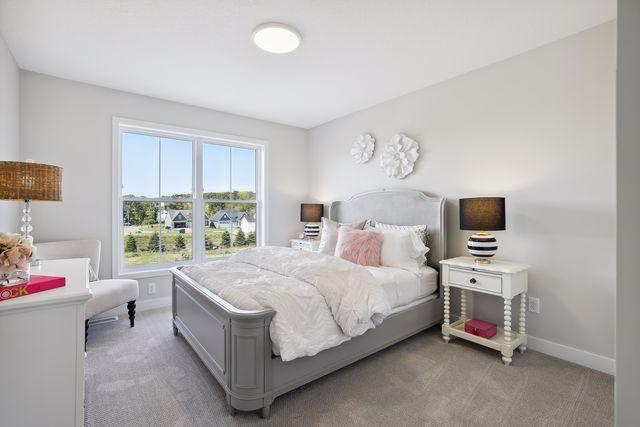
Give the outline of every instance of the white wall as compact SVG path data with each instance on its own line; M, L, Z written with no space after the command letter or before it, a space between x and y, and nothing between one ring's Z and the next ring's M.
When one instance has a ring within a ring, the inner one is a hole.
M0 160L18 160L19 156L19 70L11 53L0 34ZM19 210L18 203L13 201L0 201L0 231L18 232Z
M101 239L103 246L100 270L101 277L109 277L111 269L111 185L112 116L136 119L189 128L264 139L269 140L268 167L269 244L283 244L300 229L298 213L299 203L305 200L308 188L306 166L307 152L305 131L301 129L127 93L29 72L22 70L20 99L21 125L21 156L63 167L63 203L42 203L33 206L34 235L39 242L62 239L93 238ZM168 295L168 286L159 286L169 281L165 279L159 282L158 296ZM146 290L143 285L141 299L147 298Z
M640 345L637 328L640 323L640 288L638 278L638 243L640 239L640 228L637 223L640 216L640 122L640 50L638 44L640 37L640 3L636 0L620 0L618 4L618 30L617 131L617 182L618 186L617 245L618 260L617 269L617 291L616 366L615 401L616 425L621 427L636 426L640 417L640 370L637 365L640 358Z
M457 201L461 197L499 195L507 196L507 231L495 233L500 245L498 257L530 263L530 295L541 298L541 315L529 314L528 330L533 336L611 358L614 352L615 236L615 23L609 23L521 55L314 128L309 133L310 199L326 202L375 188L404 187L417 189L448 197L448 256L466 255L466 241L470 233L459 231ZM402 181L387 178L378 165L383 145L395 132L403 132L421 143L420 156L414 174ZM360 132L371 132L379 141L372 162L357 166L348 155L352 142ZM496 321L501 319L502 308L499 299L483 296L474 301L478 317Z

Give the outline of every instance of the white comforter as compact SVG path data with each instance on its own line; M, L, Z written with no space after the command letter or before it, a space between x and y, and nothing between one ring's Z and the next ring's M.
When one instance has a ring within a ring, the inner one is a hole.
M382 288L365 268L339 258L317 253L278 247L265 247L245 250L225 260L184 267L182 271L196 281L238 308L249 310L269 308L276 312L271 324L270 333L274 350L285 361L305 356L312 356L325 349L333 347L380 324L390 311L390 306Z

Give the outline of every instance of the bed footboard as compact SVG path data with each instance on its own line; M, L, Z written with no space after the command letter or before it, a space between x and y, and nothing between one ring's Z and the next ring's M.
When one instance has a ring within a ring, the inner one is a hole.
M289 362L283 362L279 357L273 358L269 327L275 312L271 310L253 311L239 310L191 279L175 267L173 274L172 296L174 333L182 335L223 388L232 413L236 410L249 411L260 409L263 417L268 417L271 403L277 396L345 366L436 324L442 321L443 303L441 298L423 302L405 310L391 315L378 327L337 347L330 348L312 357L299 358Z
M262 409L262 416L268 416L269 406L274 398L271 390L270 367L272 350L269 332L270 323L275 312L271 310L253 311L240 310L234 307L188 277L177 268L171 270L173 275L172 296L173 326L175 335L180 333L191 346L224 389L232 412L236 409L246 411Z

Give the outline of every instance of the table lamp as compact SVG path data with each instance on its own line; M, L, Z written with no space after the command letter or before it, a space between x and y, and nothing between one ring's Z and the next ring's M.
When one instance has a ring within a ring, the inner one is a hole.
M62 168L51 165L36 163L29 159L25 162L7 161L0 161L0 200L24 200L25 206L23 210L21 232L24 237L31 240L31 216L30 201L62 201Z
M305 222L304 231L305 238L313 240L320 234L320 226L319 224L323 215L324 209L324 204L317 204L303 203L301 206L300 221Z
M460 229L475 231L475 233L469 238L467 247L471 255L475 258L475 262L481 264L488 264L491 262L488 258L494 256L498 248L497 240L488 231L494 231L505 230L505 197L478 197L476 198L465 198L459 200L460 216Z

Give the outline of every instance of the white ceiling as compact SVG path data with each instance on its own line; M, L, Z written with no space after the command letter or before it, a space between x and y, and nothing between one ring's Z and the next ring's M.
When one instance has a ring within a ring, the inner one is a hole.
M197 0L0 0L0 29L21 68L65 78L267 120L308 128L512 56L613 19L616 15L616 0ZM250 36L254 26L267 21L278 21L295 26L304 35L301 48L287 56L264 53L251 45Z

